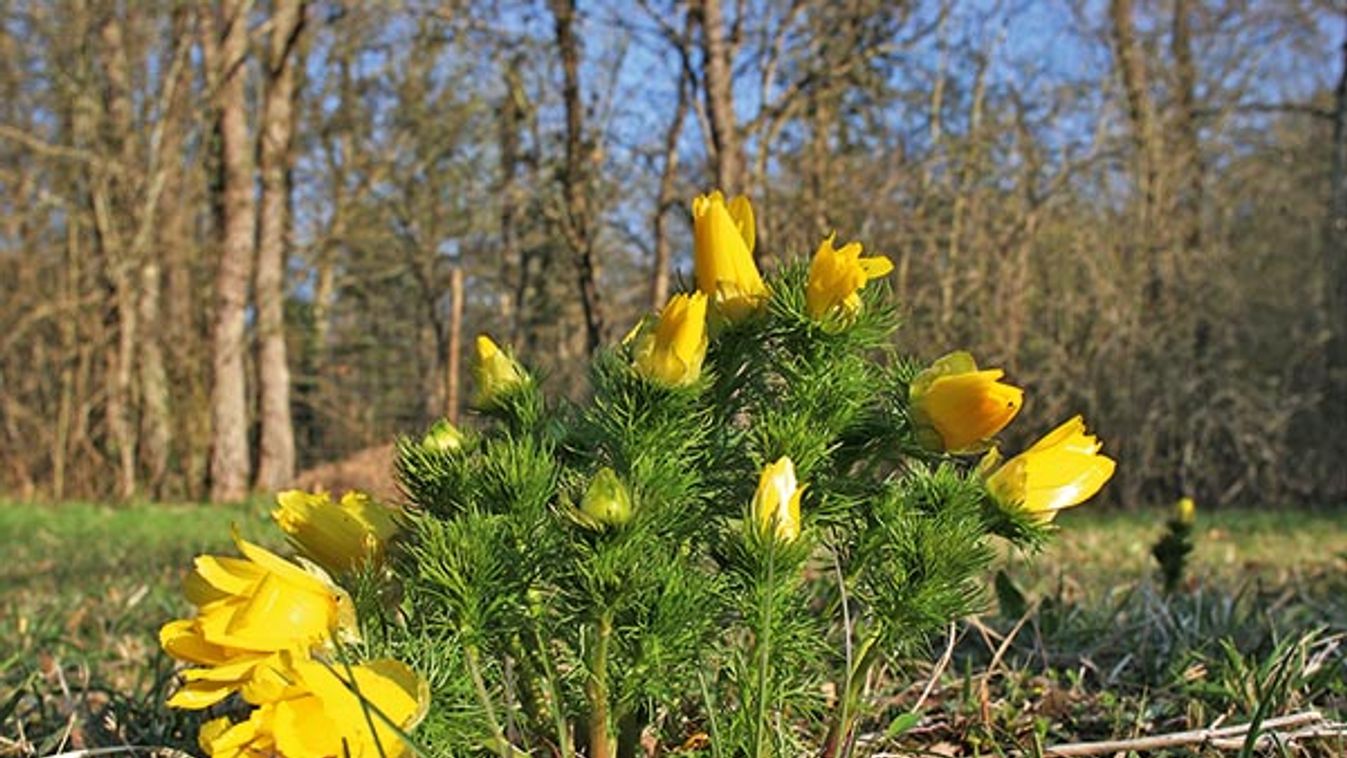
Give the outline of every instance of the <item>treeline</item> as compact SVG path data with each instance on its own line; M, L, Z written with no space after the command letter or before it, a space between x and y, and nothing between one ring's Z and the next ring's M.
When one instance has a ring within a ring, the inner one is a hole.
M546 374L556 392L584 393L583 356L615 338L689 276L688 200L714 186L753 197L763 266L809 254L824 234L859 240L896 263L889 282L907 317L903 346L930 358L963 347L1029 389L1026 429L1044 428L1082 408L1121 464L1110 495L1130 505L1191 494L1203 503L1332 502L1347 490L1347 7L1317 0L1245 4L1189 0L1028 2L748 0L392 2L0 0L0 494L27 498L233 498L286 485L298 468L342 457L466 408L465 363L474 332L487 331Z

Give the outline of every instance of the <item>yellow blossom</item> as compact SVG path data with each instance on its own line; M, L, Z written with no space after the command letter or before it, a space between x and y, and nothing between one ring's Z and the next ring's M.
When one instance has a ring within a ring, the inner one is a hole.
M806 486L798 484L793 463L789 457L783 457L763 469L753 501L752 508L760 529L766 534L771 534L781 541L792 542L798 538L801 530L800 501Z
M327 492L308 493L298 490L281 492L277 497L278 507L272 513L273 518L305 555L333 573L345 572L365 562L381 560L387 542L398 532L393 510L375 502L366 494L355 491L346 492L335 504Z
M753 259L755 240L755 224L751 204L745 196L738 196L727 203L720 190L694 198L692 206L694 226L694 276L698 289L712 299L718 314L731 321L740 320L760 310L766 302L769 293Z
M397 731L409 731L423 718L430 698L426 682L403 663L382 659L349 667L309 661L292 662L293 684L288 690L254 710L246 721L235 724L225 717L203 723L197 739L204 752L212 758L250 758L263 755L281 758L401 758L411 751Z
M987 488L1003 504L1017 506L1044 521L1051 521L1058 511L1080 504L1098 492L1114 473L1115 461L1098 453L1103 444L1093 435L1088 434L1082 417L1077 416L1062 424L1025 451L999 466L995 465L996 454L993 450L984 464Z
M892 271L893 265L887 257L881 256L861 258L862 245L853 241L839 249L832 247L836 235L831 235L820 243L811 264L806 292L806 304L809 315L816 320L834 319L843 323L856 315L863 305L858 292L869 280L885 276Z
M701 292L673 295L661 312L657 324L642 337L635 351L635 367L640 374L651 380L670 387L685 386L695 381L700 375L707 348L706 321L707 296Z
M1178 523L1186 525L1191 525L1195 523L1196 519L1196 508L1195 501L1190 497L1185 496L1179 499L1175 505L1175 519Z
M171 621L160 630L160 644L172 657L201 666L182 672L186 684L169 699L169 706L193 709L206 708L239 690L250 703L265 700L284 687L287 677L276 655L283 652L303 655L328 644L335 635L352 638L357 634L354 610L348 595L317 568L310 572L262 548L236 537L236 543L244 558L200 555L183 588L187 599L198 609L195 618Z
M928 447L955 453L977 452L987 447L989 439L1005 428L1020 410L1023 398L1023 389L998 381L1005 375L1001 369L979 370L970 354L960 351L943 356L915 377L909 388L910 402L921 439Z
M489 336L482 334L476 338L476 360L473 367L473 372L477 387L475 402L477 406L483 408L491 406L505 393L511 390L525 381L526 375L521 366L507 353L500 348Z

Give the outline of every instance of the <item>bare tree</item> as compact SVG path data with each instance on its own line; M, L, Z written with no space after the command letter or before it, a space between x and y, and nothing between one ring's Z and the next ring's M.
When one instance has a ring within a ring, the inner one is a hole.
M594 224L588 167L591 156L587 143L579 75L580 61L579 42L574 28L576 11L574 0L551 0L558 51L561 59L563 76L563 98L566 116L565 147L565 163L560 175L564 202L561 230L574 260L586 331L586 350L592 354L603 343L605 327L603 300L599 287L594 239Z
M732 46L726 38L725 25L720 0L693 0L702 31L704 89L710 130L712 159L717 186L726 193L733 195L743 191L743 169L744 163L734 109L733 62Z
M211 412L212 441L210 498L216 502L239 500L247 494L250 467L245 366L245 312L254 251L255 209L252 144L249 138L245 84L248 47L247 22L252 0L219 0L218 11L221 28L218 46L208 40L204 47L209 54L204 57L210 80L215 84L223 194L222 241L216 279L216 300L213 330ZM204 24L203 32L211 36L215 24Z
M304 24L305 0L276 0L272 15L272 28L266 64L268 82L260 131L260 166L262 193L260 206L256 284L258 315L258 370L260 438L256 486L263 491L275 491L287 485L295 474L295 447L290 398L291 377L287 355L284 313L289 193L288 176L295 117L297 48Z

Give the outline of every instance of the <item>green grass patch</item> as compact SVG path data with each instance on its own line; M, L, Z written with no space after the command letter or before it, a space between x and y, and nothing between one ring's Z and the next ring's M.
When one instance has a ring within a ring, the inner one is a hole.
M979 619L959 625L951 661L912 716L944 644L936 644L928 659L893 663L877 687L879 704L865 725L870 736L857 755L880 750L1005 755L1074 740L1112 739L1245 721L1315 708L1339 720L1347 709L1347 529L1333 513L1241 511L1201 514L1193 560L1182 589L1168 597L1159 590L1149 549L1162 532L1165 513L1107 514L1084 508L1062 515L1059 535L1036 557L1004 554L997 565L1023 600L1023 609L999 607L988 575L990 606ZM42 506L0 502L0 748L0 756L45 756L73 748L133 744L193 749L196 716L166 711L160 703L173 686L173 665L159 652L155 636L159 625L188 611L177 589L195 554L232 552L230 528L273 549L284 545L268 516L268 502L226 507L139 503L121 506L74 503ZM1331 739L1307 742L1287 755L1346 755L1347 743Z

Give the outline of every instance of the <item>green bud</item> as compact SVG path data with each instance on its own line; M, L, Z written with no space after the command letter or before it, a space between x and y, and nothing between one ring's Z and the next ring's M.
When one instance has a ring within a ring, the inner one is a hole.
M442 452L453 452L461 449L464 439L462 432L446 419L442 419L435 422L423 438L421 444L425 448Z
M628 522L633 514L630 492L611 468L605 467L597 472L591 481L581 503L581 512L602 526L620 526Z

